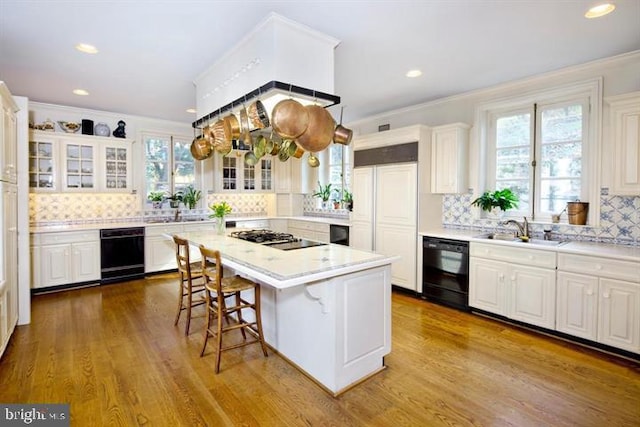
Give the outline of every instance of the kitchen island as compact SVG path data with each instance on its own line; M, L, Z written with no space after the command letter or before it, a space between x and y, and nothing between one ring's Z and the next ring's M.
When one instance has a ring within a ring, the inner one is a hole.
M338 395L384 368L384 357L391 351L391 265L397 258L332 244L286 251L209 232L187 232L179 234L195 247L201 244L221 252L222 261L225 268L261 284L262 323L265 340L276 351L334 396Z

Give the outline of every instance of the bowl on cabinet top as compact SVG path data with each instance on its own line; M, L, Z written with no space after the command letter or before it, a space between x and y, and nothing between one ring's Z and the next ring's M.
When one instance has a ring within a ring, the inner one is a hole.
M79 130L81 129L81 124L76 122L75 122L58 121L58 124L61 129L68 133L75 133Z

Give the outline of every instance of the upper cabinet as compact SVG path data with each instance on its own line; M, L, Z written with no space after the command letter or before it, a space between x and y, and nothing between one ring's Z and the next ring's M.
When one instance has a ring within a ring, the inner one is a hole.
M467 177L468 140L469 130L469 126L463 123L452 124L434 127L432 129L431 162L431 193L466 193L468 188Z
M0 180L12 183L17 183L17 170L16 166L17 158L17 146L15 143L17 133L16 126L16 113L18 109L9 91L4 83L0 82L0 110L2 114L2 118L0 118L0 134L1 138L0 157Z
M247 165L244 160L244 151L233 150L231 153L225 156L214 155L215 170L214 175L214 185L215 191L220 192L255 191L272 192L274 189L274 165L276 157L268 156L264 156L258 160L255 165Z
M607 98L610 108L610 133L612 141L614 163L611 193L617 195L640 195L640 91Z
M34 191L104 191L127 192L132 191L131 174L132 141L124 139L68 134L58 134L49 132L31 131L29 146L29 186Z

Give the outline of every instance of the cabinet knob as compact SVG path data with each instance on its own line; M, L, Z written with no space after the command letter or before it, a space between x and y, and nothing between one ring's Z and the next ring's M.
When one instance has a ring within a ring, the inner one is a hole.
M602 296L604 297L602 298L608 298L606 299L610 298L610 294L608 292L604 292Z

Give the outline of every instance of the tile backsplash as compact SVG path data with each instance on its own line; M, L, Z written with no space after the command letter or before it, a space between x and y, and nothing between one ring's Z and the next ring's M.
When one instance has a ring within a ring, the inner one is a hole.
M609 196L606 189L602 189L600 200L600 227L571 225L565 222L551 225L552 232L557 239L593 241L630 245L640 245L640 196ZM497 219L475 218L471 209L472 194L446 194L443 201L442 223L444 227L477 229L484 231L491 231L500 227ZM533 222L530 228L534 236L539 237L543 236L543 229L551 224L541 224ZM566 222L566 212L563 218Z
M64 223L115 222L140 219L158 216L172 216L176 211L169 208L167 201L162 210L150 209L142 210L141 196L136 194L110 193L29 193L29 219L31 225L36 226ZM233 207L233 216L244 216L267 215L267 193L249 194L215 193L206 195L206 206L189 212L192 215L208 216L209 212L208 205L225 200ZM183 215L187 211L182 209Z

